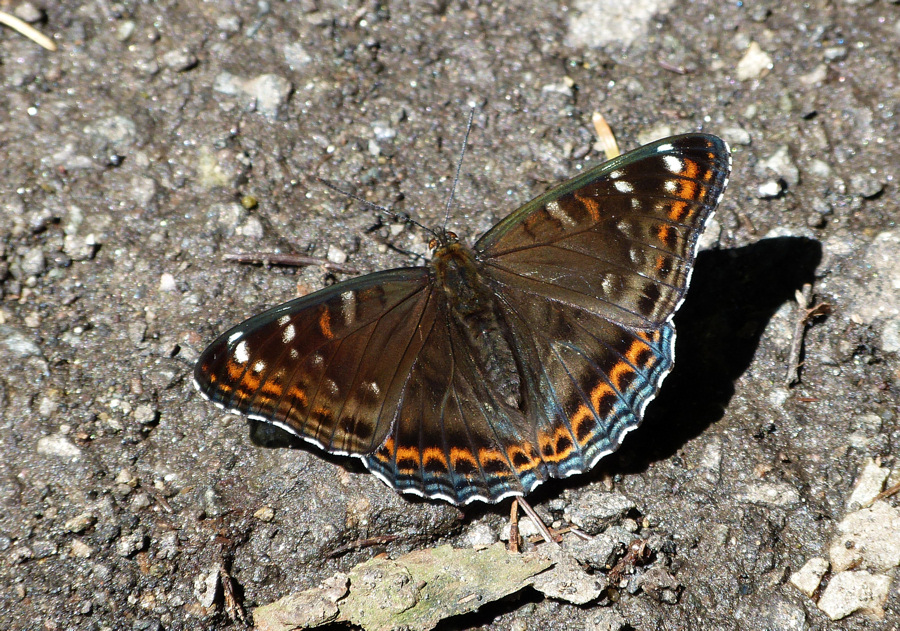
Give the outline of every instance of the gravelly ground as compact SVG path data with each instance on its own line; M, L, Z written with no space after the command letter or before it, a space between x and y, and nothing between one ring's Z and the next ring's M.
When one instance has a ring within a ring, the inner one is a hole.
M620 8L595 11L602 3L376 3L187 1L69 3L47 0L41 27L61 48L50 54L7 28L0 32L0 363L0 625L4 628L235 628L219 607L202 608L194 582L225 558L248 607L265 603L369 558L382 547L327 560L323 553L356 538L400 534L391 555L447 541L460 544L475 525L501 530L508 507L465 509L401 498L352 463L303 450L255 446L243 420L226 416L199 398L188 381L191 362L218 332L266 306L347 277L318 268L271 270L222 262L223 253L259 248L340 257L362 272L409 263L404 251L424 251L423 236L332 194L310 179L314 173L432 225L440 222L469 104L479 104L451 226L466 238L477 236L514 207L601 157L593 147L592 112L604 114L625 150L652 136L701 129L726 136L734 148L734 175L677 323L679 360L642 428L631 434L621 452L587 475L541 487L532 503L557 510L612 482L650 524L640 533L672 541L670 570L682 586L676 605L625 592L613 608L635 629L825 628L890 629L900 626L896 581L881 621L857 614L833 624L785 579L808 559L825 552L858 471L870 456L896 468L900 374L900 289L897 169L900 6L883 0L792 3L632 2L623 21ZM586 629L601 608L569 605L526 593L445 628ZM787 390L782 383L795 317L793 293L806 281L834 311L808 329L801 384ZM752 43L759 44L762 66L741 63ZM0 0L0 10L21 12L24 6ZM260 202L249 211L239 203L248 195Z

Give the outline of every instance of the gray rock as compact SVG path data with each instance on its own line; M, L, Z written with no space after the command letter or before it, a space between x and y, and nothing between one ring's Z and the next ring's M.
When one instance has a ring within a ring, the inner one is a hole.
M598 2L594 0L576 0L570 14L566 36L566 43L573 48L602 48L611 44L626 46L645 36L654 17L665 15L673 4L673 0L633 0L627 3Z
M20 358L33 357L42 357L42 352L39 346L29 337L17 329L9 325L0 324L0 345L13 355Z
M856 173L851 176L850 181L850 192L863 198L872 198L883 192L884 184L872 175L867 173Z
M594 535L599 533L611 524L623 518L630 511L636 508L635 503L623 495L616 493L608 493L588 492L581 496L576 504L570 504L564 512L565 519L574 524L589 534Z
M784 191L784 187L780 180L769 180L758 186L758 197L762 199L770 199L779 197Z
M760 163L757 167L757 175L764 176L766 172L775 173L784 183L790 187L794 187L798 185L800 181L800 171L790 155L789 148L787 145L782 145L768 158Z
M626 627L626 621L617 611L612 608L595 608L590 612L585 629L585 631L620 631Z
M757 42L751 42L743 56L736 66L735 73L736 78L741 81L760 78L773 68L773 62L771 57L765 52L761 48Z
M123 557L130 557L139 552L145 549L150 539L143 532L136 532L119 538L116 547L116 553Z
M85 512L66 521L64 525L64 531L79 534L90 528L96 523L97 519L95 515L89 512Z
M884 484L891 472L889 468L881 468L869 457L865 463L862 470L858 476L853 490L847 501L846 506L848 510L857 510L871 503L884 488ZM881 419L875 415L879 426Z
M198 62L197 58L189 49L175 49L166 52L162 57L162 62L163 66L176 72L183 72L194 68Z
M25 1L16 6L13 12L15 16L27 23L36 23L41 21L44 19L44 15L43 11L32 3L27 1Z
M743 490L735 494L736 501L772 506L787 507L800 503L800 496L797 490L787 482L754 482L746 485Z
M572 555L563 547L557 547L549 551L549 557L554 563L553 567L537 575L534 579L533 586L536 590L549 597L581 605L587 604L599 598L608 585L607 579L601 574L592 575L587 573Z
M22 272L27 276L37 276L43 273L46 269L46 261L43 250L39 247L35 247L29 249L22 258L21 263Z

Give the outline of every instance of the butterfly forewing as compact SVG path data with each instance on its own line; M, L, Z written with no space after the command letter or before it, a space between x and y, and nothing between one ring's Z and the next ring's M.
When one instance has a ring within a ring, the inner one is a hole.
M422 345L417 331L435 317L426 268L407 268L368 275L291 301L254 317L225 333L202 354L195 368L195 383L206 397L225 408L274 423L333 452L362 453L374 450L388 435L407 377Z
M658 141L605 163L533 200L499 223L476 243L475 249L485 264L485 272L505 284L512 284L536 296L544 296L579 307L627 326L642 328L658 326L673 313L685 294L698 238L724 190L729 170L729 153L724 143L713 135L691 134Z

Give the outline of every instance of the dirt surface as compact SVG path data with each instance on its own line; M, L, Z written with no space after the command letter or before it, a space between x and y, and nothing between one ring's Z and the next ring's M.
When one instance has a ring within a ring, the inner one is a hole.
M457 508L398 496L353 461L287 447L203 401L190 384L191 363L217 334L255 312L351 275L321 268L268 269L223 262L224 253L249 250L290 251L341 261L362 273L411 263L428 236L336 195L311 179L315 174L429 225L440 225L471 102L478 107L449 226L470 242L521 203L603 157L594 147L593 111L604 114L624 151L659 136L700 129L725 136L734 149L734 174L679 317L676 368L621 451L584 476L542 485L531 502L554 520L611 485L635 504L628 521L637 536L662 542L677 599L653 598L653 589L622 589L616 600L578 607L527 591L443 624L448 629L599 629L612 611L633 629L897 629L900 603L895 580L882 619L857 613L833 623L786 579L811 557L824 557L855 480L867 457L895 468L900 439L900 292L898 206L900 5L883 0L787 2L630 2L627 10L601 2L292 2L44 2L20 4L0 0L0 10L20 13L55 40L60 50L49 53L8 28L0 31L0 443L0 627L7 629L239 629L206 577L219 566L227 568L246 610L317 583L377 554L498 537L509 506ZM808 327L799 385L784 387L797 311L793 295L806 282L833 311ZM358 538L392 536L398 540L331 558L326 553Z

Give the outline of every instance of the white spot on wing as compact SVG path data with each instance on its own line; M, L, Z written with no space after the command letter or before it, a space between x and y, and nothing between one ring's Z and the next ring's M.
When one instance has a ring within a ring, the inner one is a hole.
M253 366L253 372L257 373L261 373L265 370L266 366L265 362L263 361L256 361Z
M244 335L244 331L239 330L234 333L228 337L227 342L229 345L232 344L238 340Z
M298 351L297 350L292 348L291 350L290 348L290 357L293 359L297 359L299 355Z
M290 321L290 317L289 315L285 315L280 318L279 318L277 322L279 326L283 326L287 325Z
M296 332L295 327L292 323L287 326L283 328L282 335L282 341L286 344L290 342L294 339Z
M356 294L352 291L346 291L341 294L342 306L342 313L345 324L350 325L354 323L356 312Z
M675 156L668 155L663 157L663 162L665 167L670 173L675 174L679 174L683 172L684 168L683 162Z
M616 179L620 178L624 174L622 170L617 169L609 173L609 177L612 179Z
M631 183L624 181L616 181L614 184L615 189L621 193L631 193L635 190Z
M547 203L545 207L549 215L564 225L572 226L576 225L574 219L560 207L559 202L555 200Z
M670 143L665 143L663 144L658 146L656 150L659 153L663 153L671 151L674 149L673 145Z
M668 193L675 193L677 190L677 185L676 181L670 179L665 181L664 188Z
M236 362L240 364L245 364L249 359L249 352L246 341L242 341L235 347L234 351L233 356Z

